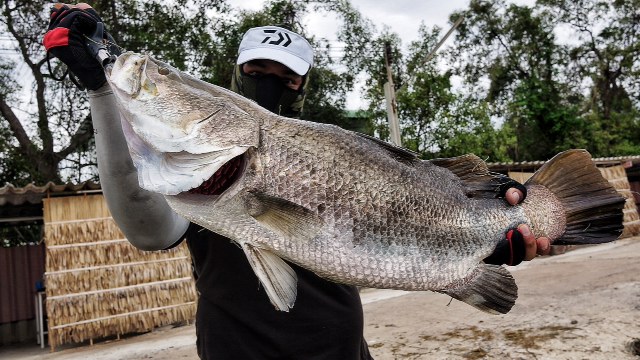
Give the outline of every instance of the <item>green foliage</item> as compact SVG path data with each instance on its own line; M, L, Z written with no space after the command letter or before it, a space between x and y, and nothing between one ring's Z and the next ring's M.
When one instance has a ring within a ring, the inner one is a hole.
M340 21L337 31L337 39L343 43L342 55L338 60L331 56L332 47L326 39L320 39L306 34L315 49L315 65L310 74L310 82L306 92L307 96L302 118L307 120L337 125L343 128L373 135L374 131L373 119L365 112L351 112L345 108L348 91L353 87L356 74L362 71L370 61L370 56L372 52L373 25L346 1L309 1L305 3L313 6L306 11L323 11L336 16ZM342 65L342 70L338 72L336 64Z
M434 131L433 136L437 144L437 151L427 154L427 158L442 157L453 157L468 153L474 153L486 161L506 161L510 159L507 153L508 148L515 140L515 136L511 136L506 132L497 131L492 124L485 103L467 98L452 103L453 113L443 119L438 128Z
M10 39L16 50L13 60L27 74L13 71L16 67L8 67L4 58L0 64L0 106L1 134L0 144L1 166L8 169L3 172L2 181L22 185L31 182L42 184L48 182L96 180L95 156L91 141L93 132L86 94L67 81L61 82L53 80L62 76L66 67L54 60L48 61L41 41L47 28L50 4L39 2L5 1L0 9L0 34ZM159 38L164 46L153 49L145 49L186 67L198 61L197 55L208 45L197 43L200 38L207 39L207 31L201 32L208 24L203 17L197 16L215 7L215 3L200 1L177 1L171 6L159 1L93 1L92 5L101 13L108 27L122 46L127 47ZM19 85L30 86L34 91L30 100L18 94ZM120 37L120 30L127 31L127 36Z
M576 105L568 103L557 89L558 84L552 81L547 81L534 77L521 80L518 86L513 90L513 100L509 103L506 122L511 124L514 129L518 140L516 146L509 151L509 155L515 159L523 158L528 160L537 159L546 159L561 151L571 148L586 148L588 144L585 137L588 132L588 127L586 122L578 116L578 110Z
M535 8L507 4L502 1L473 0L467 11L452 15L452 19L464 14L465 20L459 32L455 49L450 55L450 59L467 59L456 64L456 72L464 76L469 93L475 93L487 100L494 115L503 119L505 125L515 132L517 140L507 153L515 160L529 160L546 159L567 148L586 148L595 156L613 156L637 152L638 116L639 87L637 61L640 36L637 21L640 11L637 0L601 1L588 1L541 0ZM573 29L581 42L562 42L555 38L555 29L559 26ZM589 88L584 88L584 83L592 83ZM483 81L488 82L488 87L482 87Z
M41 242L43 237L43 224L21 224L23 225L8 227L0 227L0 247L8 247L30 245L35 245Z
M425 158L450 157L472 152L485 158L497 161L506 159L506 141L503 135L493 128L486 103L458 93L453 89L451 72L441 70L437 67L438 57L433 57L428 63L423 62L440 39L441 33L439 28L428 28L423 25L419 28L420 40L410 43L408 56L402 57L400 40L392 34L383 34L377 41L381 50L383 42L391 43L393 63L392 68L396 80L398 112L402 133L402 145L419 153ZM388 134L384 97L381 88L387 77L383 62L372 62L368 68L370 76L367 82L368 91L367 95L370 100L370 113L378 125L377 134L382 138L387 138Z
M30 178L29 173L24 170L29 168L28 162L24 162L24 158L15 153L16 152L16 148L13 144L11 133L9 129L7 129L4 123L0 123L0 184L11 183L16 186L22 186L28 184Z
M509 156L515 160L531 160L548 158L576 139L567 139L565 130L576 124L575 112L560 90L565 87L556 73L556 66L561 65L562 48L556 44L552 24L547 17L535 13L530 7L507 5L502 1L493 2L473 0L468 11L454 15L466 17L458 38L458 47L450 54L451 58L465 55L468 60L458 65L457 70L469 84L478 84L485 78L490 85L485 89L470 85L470 93L483 94L493 114L502 118L515 133L517 140L508 150Z
M640 56L640 29L637 22L640 17L640 2L633 0L599 1L595 0L568 1L559 0L544 0L539 3L548 7L555 20L569 26L583 41L569 50L570 71L576 82L589 82L588 95L582 101L581 117L590 123L592 132L589 139L593 153L599 156L614 156L633 153L638 155L638 116L640 97L640 68L637 61Z
M275 24L287 24L308 37L317 49L316 66L310 75L311 79L304 115L307 119L335 124L349 128L370 128L368 117L347 117L344 109L346 96L354 81L353 71L365 63L362 49L369 41L369 25L347 1L295 2L280 0L267 2L261 11L253 12L232 10L224 1L180 0L169 2L154 0L96 0L88 2L101 16L108 30L122 49L151 53L156 57L205 80L224 87L229 86L239 44L245 31L251 27ZM86 94L67 81L59 82L52 80L64 73L65 67L54 59L51 63L52 73L49 72L42 43L48 20L49 4L34 2L6 1L2 6L0 34L10 37L17 44L17 61L27 65L35 95L28 104L17 95L18 85L25 83L16 79L15 65L0 58L0 156L0 167L4 168L2 179L16 184L94 180L97 176L92 138L92 126ZM352 71L336 71L335 62L329 53L329 42L306 34L299 20L310 11L323 11L331 13L343 20L337 35L346 42L344 60ZM17 109L29 107L26 113Z
M131 51L148 53L179 68L220 85L225 80L229 81L228 68L232 61L227 49L220 40L227 38L229 21L223 17L211 16L230 11L224 0L205 1L199 0L181 0L169 2L157 0L148 1L130 0L98 0L90 3L102 17L109 31L115 39L119 46Z

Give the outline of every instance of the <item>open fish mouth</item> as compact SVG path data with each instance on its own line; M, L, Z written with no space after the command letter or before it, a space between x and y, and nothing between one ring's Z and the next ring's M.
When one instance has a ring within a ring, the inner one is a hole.
M233 158L216 171L212 176L197 187L189 190L187 192L192 194L211 195L220 195L223 193L240 178L244 171L245 163L245 154L241 154Z
M123 130L132 159L137 170L140 188L170 196L184 194L220 195L240 180L244 173L245 163L241 155L249 148L259 146L259 120L252 111L246 112L243 107L251 102L234 93L240 106L224 100L229 96L228 91L203 82L147 55L130 53L120 55L113 66L109 79L123 122Z
M147 63L149 59L148 55L137 54L128 52L121 55L112 66L109 67L109 75L108 80L119 89L133 98L138 98L142 90L153 92L156 90L155 85L152 80L147 78L146 73Z

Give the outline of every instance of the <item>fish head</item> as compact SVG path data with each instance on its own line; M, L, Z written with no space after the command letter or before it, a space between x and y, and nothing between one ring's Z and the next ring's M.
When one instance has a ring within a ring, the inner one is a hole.
M140 186L145 189L167 195L173 195L194 189L209 181L233 159L237 162L247 150L259 146L260 112L254 111L258 106L246 106L250 101L235 93L200 80L148 55L128 52L119 56L108 75L108 81L115 95L123 124L123 131L128 144L132 159L137 169Z

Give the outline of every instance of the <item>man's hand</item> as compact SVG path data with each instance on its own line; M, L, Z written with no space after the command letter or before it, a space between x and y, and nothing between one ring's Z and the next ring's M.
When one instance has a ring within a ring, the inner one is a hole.
M117 48L111 36L105 31L101 34L95 34L99 23L103 23L101 19L92 7L84 2L74 6L58 3L52 6L48 31L45 35L43 43L46 49L67 65L69 69L79 80L85 88L92 90L98 89L107 81L102 66L95 58L89 48L97 43L104 43L112 45L110 49Z
M522 235L525 246L526 252L524 259L526 261L530 261L538 255L548 255L550 252L550 239L546 237L535 238L535 236L531 231L528 225L523 224L518 226L518 230ZM505 195L505 198L510 205L516 205L525 199L524 198L523 193L519 190L515 188L510 188Z
M550 240L546 237L535 238L528 225L522 224L515 229L510 230L505 235L506 239L498 244L496 248L492 254L484 260L486 263L500 265L504 264L509 265L517 265L522 261L530 261L538 255L548 255L550 252ZM506 201L511 205L516 205L523 201L525 196L521 190L514 187L507 190L504 196Z

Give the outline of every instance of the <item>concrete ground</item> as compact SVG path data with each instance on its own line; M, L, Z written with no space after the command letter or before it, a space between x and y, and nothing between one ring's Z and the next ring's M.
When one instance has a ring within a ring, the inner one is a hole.
M443 295L429 292L409 292L367 289L362 291L365 317L365 336L375 359L545 359L554 360L603 359L640 359L640 310L640 236L607 244L582 248L559 255L537 259L510 269L519 285L519 297L512 311L505 315L489 315ZM17 347L0 347L0 359L87 360L153 359L157 360L196 359L194 326L187 325L179 327L165 327L146 334L86 345L68 346L53 353L36 345Z

